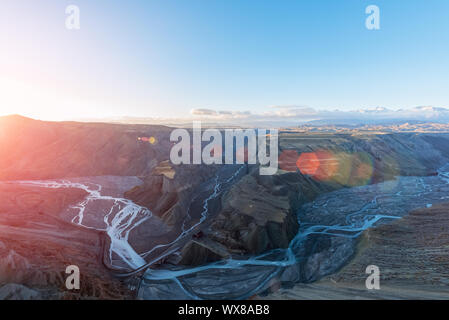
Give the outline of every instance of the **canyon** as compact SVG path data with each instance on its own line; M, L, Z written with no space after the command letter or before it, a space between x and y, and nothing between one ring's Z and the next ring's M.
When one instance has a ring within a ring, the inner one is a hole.
M43 122L17 116L0 118L0 253L0 297L27 297L57 299L172 299L276 297L296 297L282 290L294 290L298 284L319 286L336 274L341 276L341 283L366 276L360 269L371 259L359 258L372 251L382 269L389 258L378 253L387 244L366 245L366 236L375 232L393 233L406 242L407 232L384 231L394 227L399 228L417 210L443 210L448 190L445 165L449 162L449 134L420 132L299 132L292 130L279 130L279 171L273 176L260 176L258 164L209 165L171 164L170 157L172 127L123 124L62 122ZM74 264L81 268L81 290L72 293L64 288L65 267ZM444 235L446 219L433 219L430 228L442 223L440 235ZM445 282L445 270L437 270L439 277ZM390 278L399 279L395 273Z

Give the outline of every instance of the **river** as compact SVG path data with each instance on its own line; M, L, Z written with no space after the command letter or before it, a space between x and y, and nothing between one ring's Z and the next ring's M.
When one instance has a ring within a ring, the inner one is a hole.
M141 280L138 297L142 299L244 299L265 291L275 282L310 281L333 272L346 262L354 252L355 240L362 232L368 228L400 218L412 210L418 208L429 207L437 203L447 202L449 198L449 165L439 169L439 176L417 177L399 177L395 180L371 185L343 189L320 195L316 200L301 207L298 213L300 228L298 233L286 249L276 249L260 255L239 257L191 268L164 265L160 267L146 270ZM234 167L229 170L218 172L208 195L200 199L202 208L199 220L191 224L191 218L187 215L178 234L167 242L155 245L150 250L138 253L129 242L129 234L142 223L149 220L153 221L156 229L163 233L165 224L149 210L122 197L123 193L141 182L137 177L97 177L44 181L21 181L7 182L49 188L77 188L86 191L88 195L83 201L69 209L66 215L71 217L72 223L88 228L105 231L111 241L109 252L110 263L115 268L125 270L143 268L180 249L182 244L191 237L192 232L208 218L210 203L223 193L242 172L243 166ZM319 268L312 263L310 257L316 257L320 250L318 244L327 243L328 248L325 255L322 255Z

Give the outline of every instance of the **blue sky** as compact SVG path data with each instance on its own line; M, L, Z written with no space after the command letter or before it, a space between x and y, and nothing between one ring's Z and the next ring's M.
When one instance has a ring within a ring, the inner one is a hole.
M0 19L0 114L18 113L45 119L124 116L149 117L187 117L192 109L207 109L239 112L246 111L257 114L272 110L271 106L301 106L322 110L347 110L379 106L394 108L406 108L423 105L449 107L449 1L445 0L370 0L259 1L251 0L163 0L129 0L73 0L69 1L39 0L6 0L1 3ZM65 8L69 3L79 6L81 13L81 31L65 30ZM372 3L380 8L381 30L371 31L365 28L365 8Z

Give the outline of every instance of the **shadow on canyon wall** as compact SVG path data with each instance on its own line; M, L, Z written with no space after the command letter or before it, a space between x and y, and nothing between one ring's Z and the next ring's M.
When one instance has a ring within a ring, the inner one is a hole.
M206 220L193 230L193 235L183 243L179 254L168 258L169 263L184 265L198 265L236 255L254 254L277 248L286 248L299 230L297 211L305 203L311 201L321 194L339 189L374 183L392 179L396 176L423 176L436 174L436 169L449 161L448 134L413 133L375 134L366 133L334 134L281 132L279 139L280 169L275 176L260 176L257 165L246 165L209 205ZM169 160L170 147L174 144L168 140L172 128L161 126L64 122L43 122L17 116L0 117L0 180L57 179L90 176L137 176L143 181L126 192L125 197L148 208L172 230L191 226L201 219L202 204L213 188L213 182L223 169L221 165L172 165ZM151 227L142 222L130 235L130 242L139 253L152 247ZM25 202L30 216L14 220L14 227L19 228L40 214L41 208L33 202ZM2 237L0 245L6 248L12 246L10 238ZM56 216L64 209L57 206L52 209L45 209ZM8 214L11 208L2 206L0 214ZM2 194L15 193L15 190L3 190ZM36 199L48 197L41 193ZM36 252L45 250L35 246ZM301 161L301 155L306 155Z

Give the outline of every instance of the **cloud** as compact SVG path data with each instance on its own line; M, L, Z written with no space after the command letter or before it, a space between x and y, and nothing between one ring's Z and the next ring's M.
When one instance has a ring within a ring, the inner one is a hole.
M201 121L209 125L269 128L278 127L293 127L306 124L319 125L366 125L396 123L403 123L412 121L423 122L449 123L449 108L429 106L421 106L405 109L394 109L382 107L364 108L348 111L343 111L336 109L331 111L327 110L317 110L306 106L288 105L286 106L280 105L269 106L255 113L248 111L218 110L207 108L199 108L191 109L191 117L171 118L139 118L107 119L114 122L139 123L147 123L169 125L187 125L192 121Z
M295 106L271 106L270 110L259 113L254 114L249 111L239 111L217 110L203 108L193 109L190 112L192 116L199 117L217 118L230 119L248 119L250 118L255 120L258 119L260 120L278 118L305 118L309 119L311 117L317 115L317 111L312 108L307 107Z
M236 111L216 110L201 108L197 109L192 109L190 113L195 117L202 118L227 120L236 119L244 119L248 118L252 116L251 112L247 111Z
M276 109L274 111L272 110L263 113L263 115L268 117L287 118L310 118L315 116L318 114L316 110L312 108L303 106L271 106L272 109Z
M296 105L275 105L266 108L257 113L252 113L248 111L240 111L218 110L200 108L191 110L192 116L196 119L213 121L230 124L239 124L254 125L271 123L280 126L298 125L313 121L317 121L330 124L362 124L379 123L387 121L420 121L449 122L449 109L439 107L427 106L423 106L407 109L393 109L382 107L377 107L361 109L349 111L342 111L337 109L332 111L324 110L317 110L311 107Z
M310 107L299 105L271 105L273 106L269 106L269 108L276 109L306 109Z
M214 116L218 115L218 112L214 110L210 109L192 109L191 112L192 115L197 116Z

